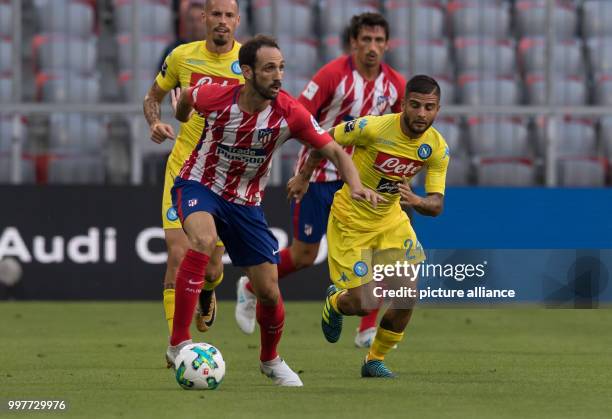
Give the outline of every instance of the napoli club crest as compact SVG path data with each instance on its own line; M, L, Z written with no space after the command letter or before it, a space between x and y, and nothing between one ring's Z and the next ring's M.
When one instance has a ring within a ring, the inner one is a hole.
M422 159L424 160L430 157L432 153L432 147L428 144L422 144L418 149L418 156Z

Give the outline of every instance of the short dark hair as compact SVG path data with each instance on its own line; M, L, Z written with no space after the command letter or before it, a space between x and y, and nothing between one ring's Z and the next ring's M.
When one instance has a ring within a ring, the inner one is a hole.
M256 62L256 56L259 49L263 47L269 47L273 48L280 49L275 39L269 36L259 34L242 44L242 45L239 51L239 66L245 65L249 66L254 69Z
M367 12L358 15L354 15L351 19L350 24L350 35L352 39L357 39L360 31L362 27L366 26L370 27L381 26L385 31L385 35L387 40L389 39L390 33L389 25L387 21L384 16L378 13Z
M409 80L406 85L405 93L405 97L408 97L409 93L413 92L423 94L435 94L440 100L441 94L441 89L439 85L435 79L429 76L425 75L416 75Z

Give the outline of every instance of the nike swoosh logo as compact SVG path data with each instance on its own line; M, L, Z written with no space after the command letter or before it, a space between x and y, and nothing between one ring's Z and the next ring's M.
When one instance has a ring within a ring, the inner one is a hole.
M200 282L196 281L188 280L188 283L192 285L200 285L205 281L198 281Z
M276 249L278 250L275 250L272 252L274 256L275 255L278 254L280 251L280 249Z

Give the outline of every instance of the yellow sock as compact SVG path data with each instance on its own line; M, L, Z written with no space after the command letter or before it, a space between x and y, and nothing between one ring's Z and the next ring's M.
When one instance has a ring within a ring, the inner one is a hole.
M205 281L204 285L203 285L202 289L207 291L211 291L217 287L222 281L224 277L224 273L222 272L221 274L215 281L211 282Z
M175 289L165 289L163 292L163 304L166 318L170 335L172 334L173 319L174 315L175 303Z
M384 329L379 326L375 337L372 343L369 351L367 356L367 360L384 360L385 355L398 343L403 339L404 332L398 333L388 330Z
M329 300L331 305L336 312L341 313L341 312L338 307L338 300L339 296L346 292L344 289L343 291L339 291L330 296Z

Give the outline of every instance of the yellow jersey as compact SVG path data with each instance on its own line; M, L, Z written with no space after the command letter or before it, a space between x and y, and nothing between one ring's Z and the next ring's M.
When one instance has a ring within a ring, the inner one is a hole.
M392 220L401 215L400 198L397 184L404 176L410 181L422 168L427 168L425 187L427 193L437 193L444 194L446 173L450 158L449 149L443 137L435 128L431 127L418 139L410 138L403 133L400 124L402 113L396 113L380 116L367 116L338 125L334 131L335 141L344 146L354 145L354 153L352 159L359 173L363 186L379 192L387 201L378 204L377 208L373 208L370 203L353 200L350 195L350 189L347 184L335 194L331 211L338 221L357 230L368 231L383 228Z
M238 61L238 53L241 45L235 41L232 50L226 53L218 54L209 51L206 47L206 41L197 41L178 46L167 56L161 69L156 78L156 82L163 90L168 91L178 86L185 88L201 84L216 83L224 85L233 84L243 84L244 80ZM197 144L203 131L205 122L204 118L194 114L187 123L181 124L179 133L168 160L168 164L176 177L183 164Z

